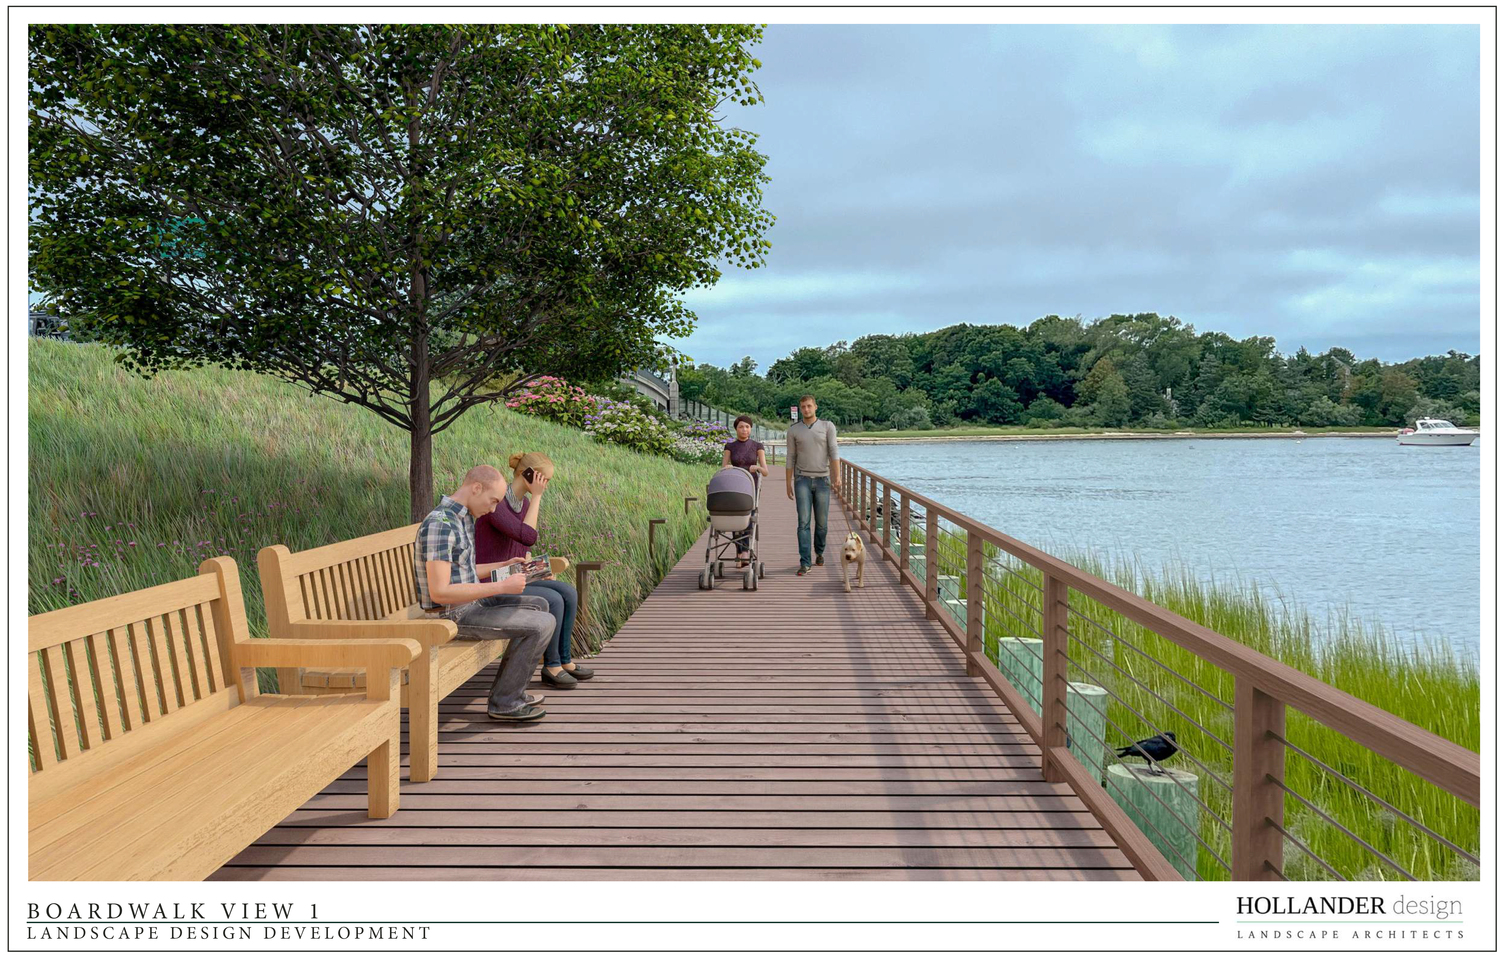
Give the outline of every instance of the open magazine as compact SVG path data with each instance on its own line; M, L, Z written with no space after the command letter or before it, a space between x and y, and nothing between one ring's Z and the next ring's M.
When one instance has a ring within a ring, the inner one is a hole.
M496 569L492 573L491 581L499 581L515 574L524 574L528 583L546 579L551 575L551 564L550 557L542 554L527 561Z

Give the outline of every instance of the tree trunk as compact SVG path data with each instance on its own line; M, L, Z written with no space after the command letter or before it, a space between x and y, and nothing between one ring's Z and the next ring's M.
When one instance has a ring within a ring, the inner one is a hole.
M409 481L411 516L412 522L419 522L431 511L436 501L432 460L431 399L426 334L417 336L413 343L412 385L410 404L411 443Z

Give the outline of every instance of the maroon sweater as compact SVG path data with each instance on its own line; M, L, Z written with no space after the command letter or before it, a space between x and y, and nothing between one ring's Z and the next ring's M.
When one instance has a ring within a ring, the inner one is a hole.
M492 563L523 557L539 538L537 530L524 523L523 519L529 500L523 500L520 511L511 510L508 496L501 500L493 512L478 519L475 532L476 564Z

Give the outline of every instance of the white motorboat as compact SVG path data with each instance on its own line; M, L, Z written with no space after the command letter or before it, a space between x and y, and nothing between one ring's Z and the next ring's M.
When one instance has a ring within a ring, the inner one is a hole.
M1478 431L1458 428L1449 421L1443 419L1421 418L1416 421L1416 427L1405 429L1398 433L1398 443L1402 445L1427 446L1468 446L1480 436Z

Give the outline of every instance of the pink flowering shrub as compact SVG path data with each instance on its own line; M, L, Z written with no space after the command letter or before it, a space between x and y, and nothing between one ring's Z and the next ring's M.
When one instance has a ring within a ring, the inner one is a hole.
M596 412L598 399L584 391L582 387L572 385L561 378L553 376L543 376L530 383L529 387L505 400L507 407L520 412L575 427L583 427L587 416Z

